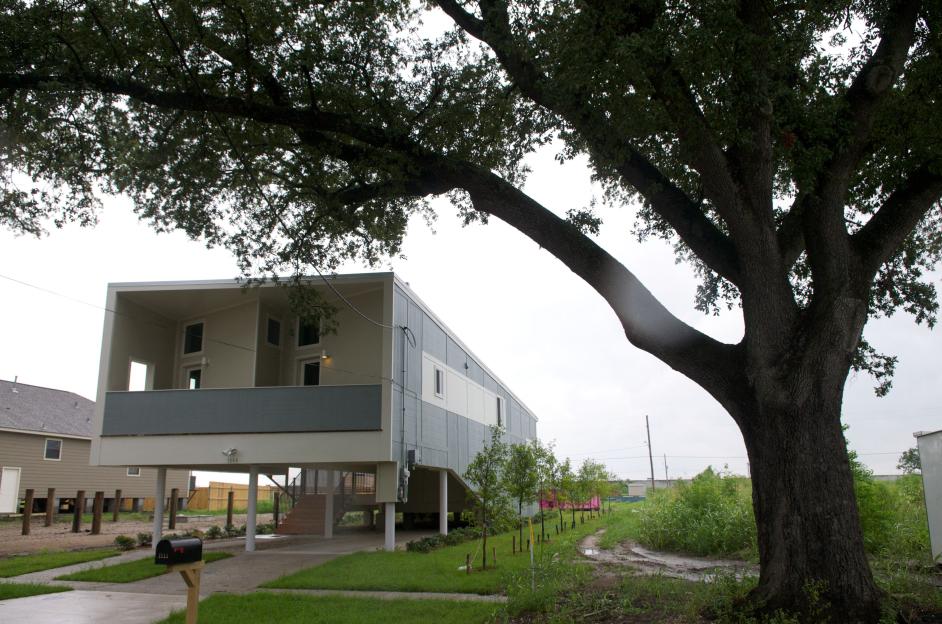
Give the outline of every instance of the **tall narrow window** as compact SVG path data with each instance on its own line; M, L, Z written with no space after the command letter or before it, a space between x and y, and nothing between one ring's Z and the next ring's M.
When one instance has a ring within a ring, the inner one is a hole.
M184 344L183 353L186 354L196 353L202 351L203 341L204 324L202 322L195 323L185 326L184 331Z
M279 346L281 337L281 321L269 317L267 321L267 344L274 346Z
M202 372L200 368L195 368L187 370L187 389L193 390L194 389L199 389L201 386L201 374Z
M302 385L307 386L315 386L319 385L320 369L320 364L319 360L314 362L304 362L302 365Z
M497 426L501 428L504 424L503 398L499 396L496 399L496 404Z
M434 392L436 396L443 398L445 390L444 370L438 367L434 367Z
M299 318L298 335L298 347L318 344L320 341L320 323L319 319L309 319Z
M62 439L54 439L48 438L45 440L44 455L44 459L47 460L57 461L61 460L62 444Z

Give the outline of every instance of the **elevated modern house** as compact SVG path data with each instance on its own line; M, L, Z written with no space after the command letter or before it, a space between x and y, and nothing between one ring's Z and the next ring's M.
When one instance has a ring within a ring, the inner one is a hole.
M72 510L79 492L85 492L85 505L89 506L96 491L104 492L105 510L112 510L119 489L125 505L137 510L143 501L155 493L156 470L142 468L135 463L111 467L89 465L95 403L79 395L65 391L4 380L0 380L0 514L18 513L28 488L34 491L33 510L44 511L51 505L54 510ZM184 471L171 471L168 476L168 487L177 489L184 501L188 485L188 473Z
M246 289L232 280L117 284L109 285L104 331L91 463L108 466L135 465L157 468L159 473L178 468L249 473L250 488L259 474L286 475L302 468L290 491L296 504L284 528L331 536L334 522L345 509L380 509L385 525L387 550L394 547L395 513L439 513L440 530L447 531L446 513L464 509L467 491L461 476L485 440L488 425L502 424L511 443L536 438L536 420L531 411L392 273L335 276L310 283L336 311L327 325L314 319L315 311L292 305L287 288L271 284ZM254 549L254 510L250 501L246 549ZM162 509L156 509L155 527L161 521Z

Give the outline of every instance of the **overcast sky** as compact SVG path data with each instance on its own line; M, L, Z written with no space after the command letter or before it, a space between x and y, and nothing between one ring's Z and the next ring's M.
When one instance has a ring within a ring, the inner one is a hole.
M559 262L501 221L462 228L446 200L435 203L439 216L433 234L420 218L413 220L404 247L405 259L394 259L379 269L395 269L442 319L539 417L538 433L544 441L556 441L557 454L579 461L592 455L622 477L649 477L643 417L650 415L657 478L663 478L665 453L670 476L693 476L708 465L744 474L748 471L741 434L719 405L693 383L628 343L613 313L596 293ZM136 218L127 198L108 199L95 229L70 226L37 240L0 230L0 325L4 328L0 357L0 378L68 390L95 399L106 286L108 282L229 278L238 274L233 258L224 250L210 250L178 233L158 235ZM894 473L899 453L914 445L912 432L942 428L941 333L916 325L903 313L893 318L871 321L864 334L877 349L900 356L893 391L886 399L875 398L869 376L852 377L847 386L844 412L851 444L877 473ZM737 342L742 334L741 315L737 309L714 318L693 310L696 281L687 265L676 265L669 245L653 241L640 244L630 235L633 208L600 209L605 224L599 242L631 269L678 317L722 341ZM548 148L534 157L526 191L558 213L588 205L595 191L583 162L559 165ZM17 283L9 278L53 291L59 296ZM941 274L932 275L938 287Z

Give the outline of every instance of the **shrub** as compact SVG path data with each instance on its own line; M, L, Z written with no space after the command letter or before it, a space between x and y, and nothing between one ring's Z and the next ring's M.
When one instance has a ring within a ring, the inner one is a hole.
M639 523L639 541L650 548L685 552L697 555L754 555L757 551L755 525L752 506L750 485L747 479L726 474L718 474L710 467L687 483L680 483L672 489L652 491L641 508Z
M410 552L416 552L427 553L442 547L456 545L466 541L481 538L482 532L479 528L465 527L455 529L451 531L446 535L437 534L411 541L406 544L406 550Z
M115 546L120 550L125 551L129 551L134 549L138 545L138 541L134 538L129 536L121 535L115 536L114 542Z
M205 535L206 539L218 539L224 536L224 532L222 528L217 525L213 525L206 530Z
M141 533L137 533L136 540L137 538L137 544L142 547L146 546L150 546L153 542L152 533L143 532Z

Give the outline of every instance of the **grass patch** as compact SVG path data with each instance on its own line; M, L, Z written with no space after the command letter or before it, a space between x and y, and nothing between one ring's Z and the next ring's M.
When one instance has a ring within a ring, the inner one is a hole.
M500 610L500 605L486 603L404 599L388 600L334 596L305 596L264 592L257 592L249 595L214 595L200 602L199 618L200 624L255 624L259 622L278 622L282 624L374 624L378 621L401 622L435 622L439 624L471 624L491 621L494 614ZM185 615L180 610L158 624L183 624Z
M70 587L46 585L42 584L22 583L0 583L0 601L12 599L52 593L57 593L67 591L72 591Z
M515 532L488 537L488 550L496 550L497 566L492 568L492 552L488 552L488 570L480 570L482 559L479 540L443 548L427 553L420 553L400 551L354 553L267 583L262 587L285 588L449 592L487 594L498 593L516 582L517 577L529 577L529 557L525 554L512 554L512 538ZM555 558L569 560L575 553L578 540L601 527L600 521L587 519L586 524L577 524L577 529L567 531L536 548L536 560L542 564ZM474 557L472 574L460 569L469 553Z
M120 552L112 548L75 551L49 551L0 559L0 577L7 578L44 570L67 566L75 564L98 560L118 555Z
M58 580L116 583L129 583L161 575L167 573L167 565L155 564L151 558L147 557L139 560L108 566L81 571L57 577ZM204 562L209 563L231 557L232 553L222 552L204 553Z

